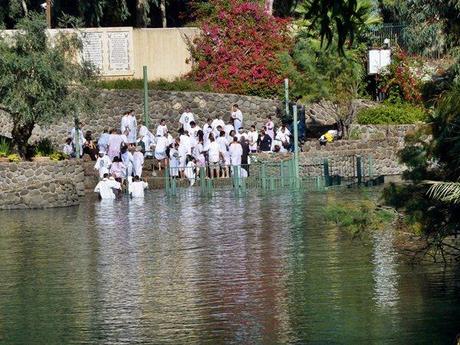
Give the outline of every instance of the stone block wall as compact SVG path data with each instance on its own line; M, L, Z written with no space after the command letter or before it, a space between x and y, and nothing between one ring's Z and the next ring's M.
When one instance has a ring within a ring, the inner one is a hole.
M149 91L150 128L155 129L162 118L165 118L169 129L174 132L178 127L178 121L182 112L189 106L195 115L200 126L204 123L207 117L214 118L221 115L226 122L230 117L230 109L232 104L238 103L244 115L244 126L247 127L253 123L264 124L267 116L271 115L276 116L277 101L258 97L225 94L190 92ZM83 114L79 117L83 123L83 131L91 130L96 140L104 129L119 128L123 111L134 109L139 124L143 122L143 90L99 90L95 96L97 107L94 115ZM69 129L73 127L73 120L70 116L44 127L35 126L30 142L32 143L40 138L46 137L51 139L58 147L62 146L68 134ZM0 113L0 135L10 136L12 125L6 115Z
M72 206L79 204L79 198L84 196L84 171L79 161L61 161L57 162L46 160L42 161L11 163L6 162L0 163L0 192L2 196L0 200L0 209L43 208Z

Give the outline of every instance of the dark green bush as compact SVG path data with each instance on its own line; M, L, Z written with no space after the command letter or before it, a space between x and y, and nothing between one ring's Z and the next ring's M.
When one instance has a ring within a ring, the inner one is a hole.
M410 104L400 104L383 104L373 108L362 109L357 116L357 123L365 125L394 124L392 125L401 124L411 124L426 120L426 113L424 109Z
M213 92L213 90L209 85L200 83L186 79L177 79L173 81L169 81L161 79L157 81L149 82L148 85L150 90L177 91ZM98 81L96 86L99 88L108 89L143 89L144 84L142 79L120 79L118 80L110 80Z
M49 138L43 138L36 142L34 146L35 146L35 156L49 157L54 151L54 148L52 142Z

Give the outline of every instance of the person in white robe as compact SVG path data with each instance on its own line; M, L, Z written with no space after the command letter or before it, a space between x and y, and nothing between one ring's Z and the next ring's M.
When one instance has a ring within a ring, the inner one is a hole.
M138 144L143 145L145 154L145 157L153 157L153 147L155 144L155 139L154 135L150 132L146 126L142 125L139 129L139 135Z
M104 129L97 143L99 151L103 151L107 153L108 151L108 141L110 137L110 135L108 129Z
M168 128L167 128L165 119L161 119L160 124L157 128L156 134L157 138L159 136L166 136L168 132Z
M111 162L110 158L106 155L104 151L99 151L98 158L94 166L94 169L99 171L100 180L101 178L102 180L104 175L109 173L109 170L112 162Z
M249 148L251 153L256 153L257 151L257 143L259 136L259 135L256 129L255 125L252 125L250 130L248 134Z
M141 146L137 146L136 150L133 154L133 175L136 176L142 177L143 166L144 162L144 156L141 151L142 151L142 147Z
M129 193L132 198L144 198L144 190L148 188L148 183L140 180L139 176L134 176L133 181L129 184L128 191Z
M179 137L179 146L178 150L180 158L180 170L183 178L183 174L186 164L186 160L188 155L191 155L191 141L189 136L187 132L186 132Z
M83 156L83 147L86 142L86 140L83 133L82 127L82 123L80 121L78 124L78 129L75 127L72 128L70 132L70 137L72 140L72 144L74 149L75 155L78 151L80 157Z
M66 140L66 144L63 147L62 152L67 156L72 157L74 154L74 150L72 144L72 140L71 138L67 138Z
M191 109L187 107L183 113L182 114L179 120L180 124L181 124L184 131L189 131L190 127L190 122L195 121L194 116L194 115L191 111Z
M266 129L266 134L270 136L272 140L273 141L275 137L274 128L274 124L270 115L269 117L268 115L267 120L267 121L265 125Z
M235 104L232 106L231 117L233 121L233 124L236 132L239 132L239 130L243 125L243 115L240 109L239 108L238 104Z
M121 184L113 179L109 179L108 176L109 176L107 173L103 175L103 179L97 184L94 190L94 192L99 193L101 199L115 199L114 189L120 190L121 188Z
M218 166L220 158L220 152L219 145L215 140L213 135L211 134L209 138L209 143L207 147L208 149L208 155L211 172L210 173L212 178L217 177L219 177L219 171Z
M206 122L203 126L204 142L205 146L209 141L209 134L213 131L211 123L213 123L212 122L211 118L208 118Z
M227 140L225 136L225 132L222 131L220 137L218 137L217 142L219 146L220 156L221 154L222 159L221 163L223 174L222 172L222 177L224 178L228 178L229 176L230 157L228 153L228 147Z
M192 158L187 164L186 168L185 169L185 175L188 179L190 183L190 186L192 186L195 184L196 174L196 163L195 158Z
M137 121L133 110L130 111L125 113L126 114L122 117L121 124L121 130L122 134L126 135L128 144L133 145L136 143L137 135Z
M177 149L179 145L176 143L172 144L171 145L169 154L170 162L169 166L170 168L169 173L171 177L175 178L179 176L179 167L180 163L179 154Z
M221 127L221 129L219 131L224 129L225 127L225 123L220 115L219 117L213 120L211 124L213 130L217 130L220 125Z
M167 165L167 149L169 145L168 138L164 136L158 136L156 139L155 154L155 158L158 162L158 170L161 171L162 169L162 162L165 169Z
M243 152L242 146L241 145L236 137L235 136L231 145L230 143L229 150L229 154L232 167L233 166L240 166L241 164L241 159Z
M132 176L133 168L133 164L134 162L132 153L128 150L125 151L125 152L121 154L121 157L122 161L126 168L126 178Z

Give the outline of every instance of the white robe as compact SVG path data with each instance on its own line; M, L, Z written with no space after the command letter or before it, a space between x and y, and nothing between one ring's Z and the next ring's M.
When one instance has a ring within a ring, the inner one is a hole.
M105 178L97 184L94 190L94 192L98 192L100 195L102 199L115 199L115 195L113 191L113 189L121 189L121 185L117 181L110 179Z
M221 119L214 119L211 124L211 125L214 131L215 130L216 130L218 126L221 126L223 131L224 127L225 129L225 124L223 120Z
M142 153L138 151L136 151L133 155L133 170L134 176L138 176L141 177L142 175L143 166L144 162L144 157Z
M98 157L98 158L93 168L99 171L99 175L101 179L103 178L104 174L109 173L111 162L110 158L106 155L102 156L104 157Z
M86 142L86 138L85 140L83 133L83 130L81 129L78 130L78 137L80 138L76 138L76 127L72 128L70 132L70 136L72 140L72 145L74 146L75 150L76 153L77 151L77 147L78 145L79 155L82 156L83 154L83 146Z
M187 164L185 171L185 176L189 179L191 187L192 186L193 186L195 182L196 174L196 165L193 161L189 161Z
M237 109L236 111L231 113L231 116L234 121L235 132L236 131L237 131L237 133L242 126L243 124L243 115L241 111L242 110Z
M133 155L128 151L127 151L121 155L121 159L127 170L127 176L125 177L129 177L132 175L133 169Z
M237 143L232 143L229 147L229 151L231 163L232 166L237 166L241 165L241 157L243 153L242 147L241 144Z
M135 117L135 116L130 115L126 115L122 117L121 124L121 132L126 135L128 142L128 143L132 144L136 143L137 121Z
M129 185L129 194L134 198L143 198L144 196L144 190L148 188L148 183L141 181L134 181L136 182L131 182Z
M193 113L189 112L184 112L181 116L179 121L185 130L189 131L190 129L190 122L193 121L194 121L194 117Z

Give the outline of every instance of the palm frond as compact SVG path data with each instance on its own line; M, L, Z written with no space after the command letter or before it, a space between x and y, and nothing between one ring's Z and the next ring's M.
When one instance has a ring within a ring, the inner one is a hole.
M428 190L427 195L432 198L438 200L445 202L454 203L460 203L460 182L429 182L432 184Z

